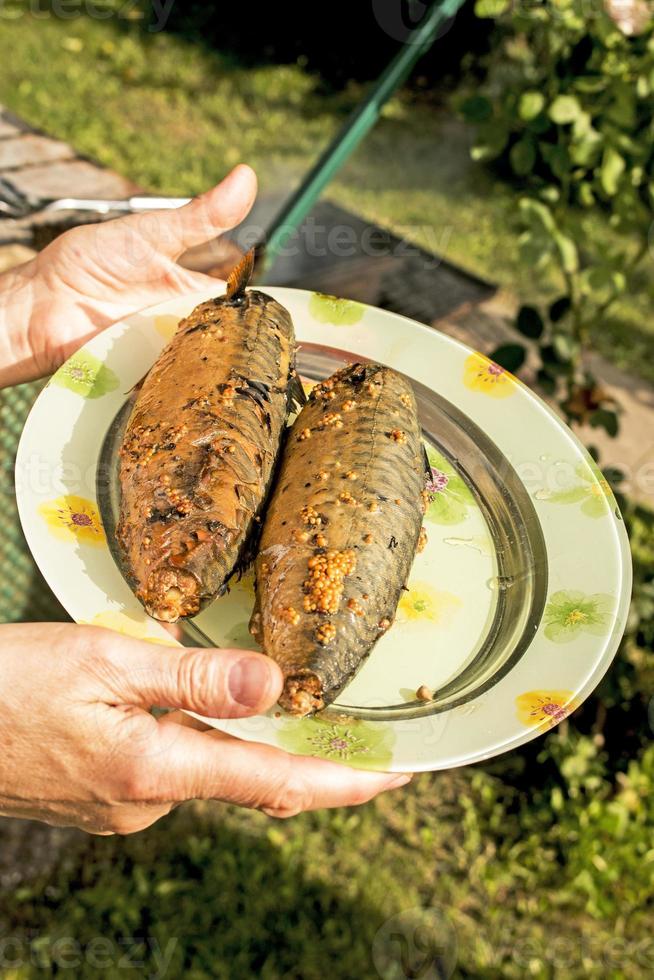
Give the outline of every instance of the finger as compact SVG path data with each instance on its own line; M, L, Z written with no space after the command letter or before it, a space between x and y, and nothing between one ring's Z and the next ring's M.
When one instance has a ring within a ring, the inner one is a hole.
M334 762L305 756L292 756L275 747L240 740L215 731L204 733L181 727L172 739L170 728L160 736L166 741L166 751L156 754L151 760L145 778L151 781L147 789L150 797L157 800L218 799L247 807L261 809L273 816L291 816L307 810L365 803L381 792L404 785L412 778L407 774L392 774L353 769Z
M283 676L277 664L263 654L244 650L162 647L112 634L112 638L101 659L109 703L186 709L208 717L227 718L244 717L261 713L274 705L282 691Z
M200 719L181 710L174 710L160 716L157 723L164 729L168 726L180 726L193 729L200 732L213 731L213 727ZM177 733L177 728L173 727L172 730L173 735Z
M257 191L256 175L250 167L240 163L216 186L180 208L134 215L124 219L123 232L133 232L148 246L174 260L188 249L205 243L238 225L246 217L254 202Z

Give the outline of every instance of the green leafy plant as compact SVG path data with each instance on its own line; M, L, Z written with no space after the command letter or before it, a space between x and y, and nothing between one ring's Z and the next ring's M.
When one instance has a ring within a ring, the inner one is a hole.
M495 43L488 58L485 82L460 104L464 117L477 126L477 138L471 152L475 160L492 163L518 183L524 192L519 202L519 247L536 275L547 275L557 280L560 292L545 315L531 307L521 308L516 325L522 335L536 345L540 359L538 382L548 394L555 395L570 421L589 422L615 436L618 430L618 408L582 363L591 330L633 286L642 262L648 257L654 195L654 22L638 24L639 36L626 36L603 6L589 7L585 0L513 5L507 0L477 0L477 15L497 19ZM491 356L514 371L525 360L519 345L504 345ZM597 213L603 214L609 234L598 234Z

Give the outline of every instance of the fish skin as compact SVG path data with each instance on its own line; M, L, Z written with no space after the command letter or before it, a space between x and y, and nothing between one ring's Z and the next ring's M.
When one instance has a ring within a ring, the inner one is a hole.
M260 513L268 493L285 430L291 394L297 386L294 331L290 313L275 300L256 289L244 292L244 285L231 279L227 295L202 303L184 320L142 384L128 423L120 453L121 512L116 536L123 556L123 569L136 594L152 616L166 622L195 614L225 588L260 520Z
M277 481L269 503L255 565L257 600L250 627L265 651L281 666L286 680L280 704L294 715L306 715L331 703L362 664L376 642L392 622L416 552L426 503L424 450L413 390L406 378L386 366L354 364L314 388L290 432ZM309 561L329 552L354 556L355 567L344 575L342 594L335 612L308 611L306 582L310 580ZM327 623L334 627L334 637L323 646L316 631ZM304 523L315 514L321 518L318 525Z

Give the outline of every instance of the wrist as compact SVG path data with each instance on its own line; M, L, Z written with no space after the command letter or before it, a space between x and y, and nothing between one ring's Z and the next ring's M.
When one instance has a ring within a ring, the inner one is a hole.
M40 373L30 341L31 326L34 313L34 283L36 272L36 261L32 259L22 265L0 275L0 389L38 377Z

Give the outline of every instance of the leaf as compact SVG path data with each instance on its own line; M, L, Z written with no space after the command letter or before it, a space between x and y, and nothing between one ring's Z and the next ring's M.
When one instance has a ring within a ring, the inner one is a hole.
M518 108L518 113L521 119L525 121L530 121L540 114L545 104L545 98L541 92L537 91L525 91L520 98Z
M551 242L543 233L537 234L527 231L520 235L518 242L521 259L525 265L538 269L543 268L551 258L552 251Z
M540 352L544 367L548 374L555 375L564 375L569 373L569 363L561 361L555 348L552 344L548 344L541 347Z
M556 234L557 228L550 208L545 204L532 198L525 197L520 199L519 206L523 219L530 223L539 225L552 235Z
M492 104L488 99L480 95L474 95L464 100L460 107L460 110L466 120L472 123L478 123L487 121L492 116Z
M544 323L538 310L534 306L524 305L519 310L516 322L516 326L519 332L530 339L539 339L544 330Z
M509 7L510 0L477 0L474 10L477 17L482 18L496 18L503 14Z
M555 243L560 255L561 263L564 269L567 273L571 274L577 271L579 266L577 247L573 239L558 231L554 237Z
M546 368L541 368L537 373L536 379L539 386L546 395L554 395L556 390L556 379Z
M581 107L579 102L575 96L563 95L558 95L551 104L549 110L549 117L556 123L562 125L568 124L574 122L581 112Z
M524 363L526 358L526 349L522 344L512 343L500 345L489 355L490 359L512 373L516 373Z
M595 202L595 198L591 186L585 182L580 182L577 188L579 203L584 207L592 207Z
M567 296L562 296L556 300L550 305L548 313L549 318L552 323L557 323L565 317L571 308L571 299Z
M479 127L477 143L471 148L471 156L474 161L482 162L493 159L500 155L504 149L508 141L509 134L505 128L498 124L496 119L491 122L483 124Z
M605 409L599 409L591 414L589 421L592 428L604 428L608 435L614 438L618 435L619 429L619 420L616 412Z
M573 338L566 334L556 334L552 340L552 344L560 361L563 362L572 362L577 356L579 352L579 345Z
M616 194L620 179L625 169L625 162L623 158L616 150L611 147L607 147L604 152L600 172L600 181L603 188L607 195L612 196Z
M555 177L560 179L565 177L568 173L570 169L570 157L567 149L563 146L541 142L539 146L542 155Z
M531 140L523 139L513 145L510 152L510 159L511 165L517 176L525 176L530 173L533 169L536 158L536 153L534 145Z

